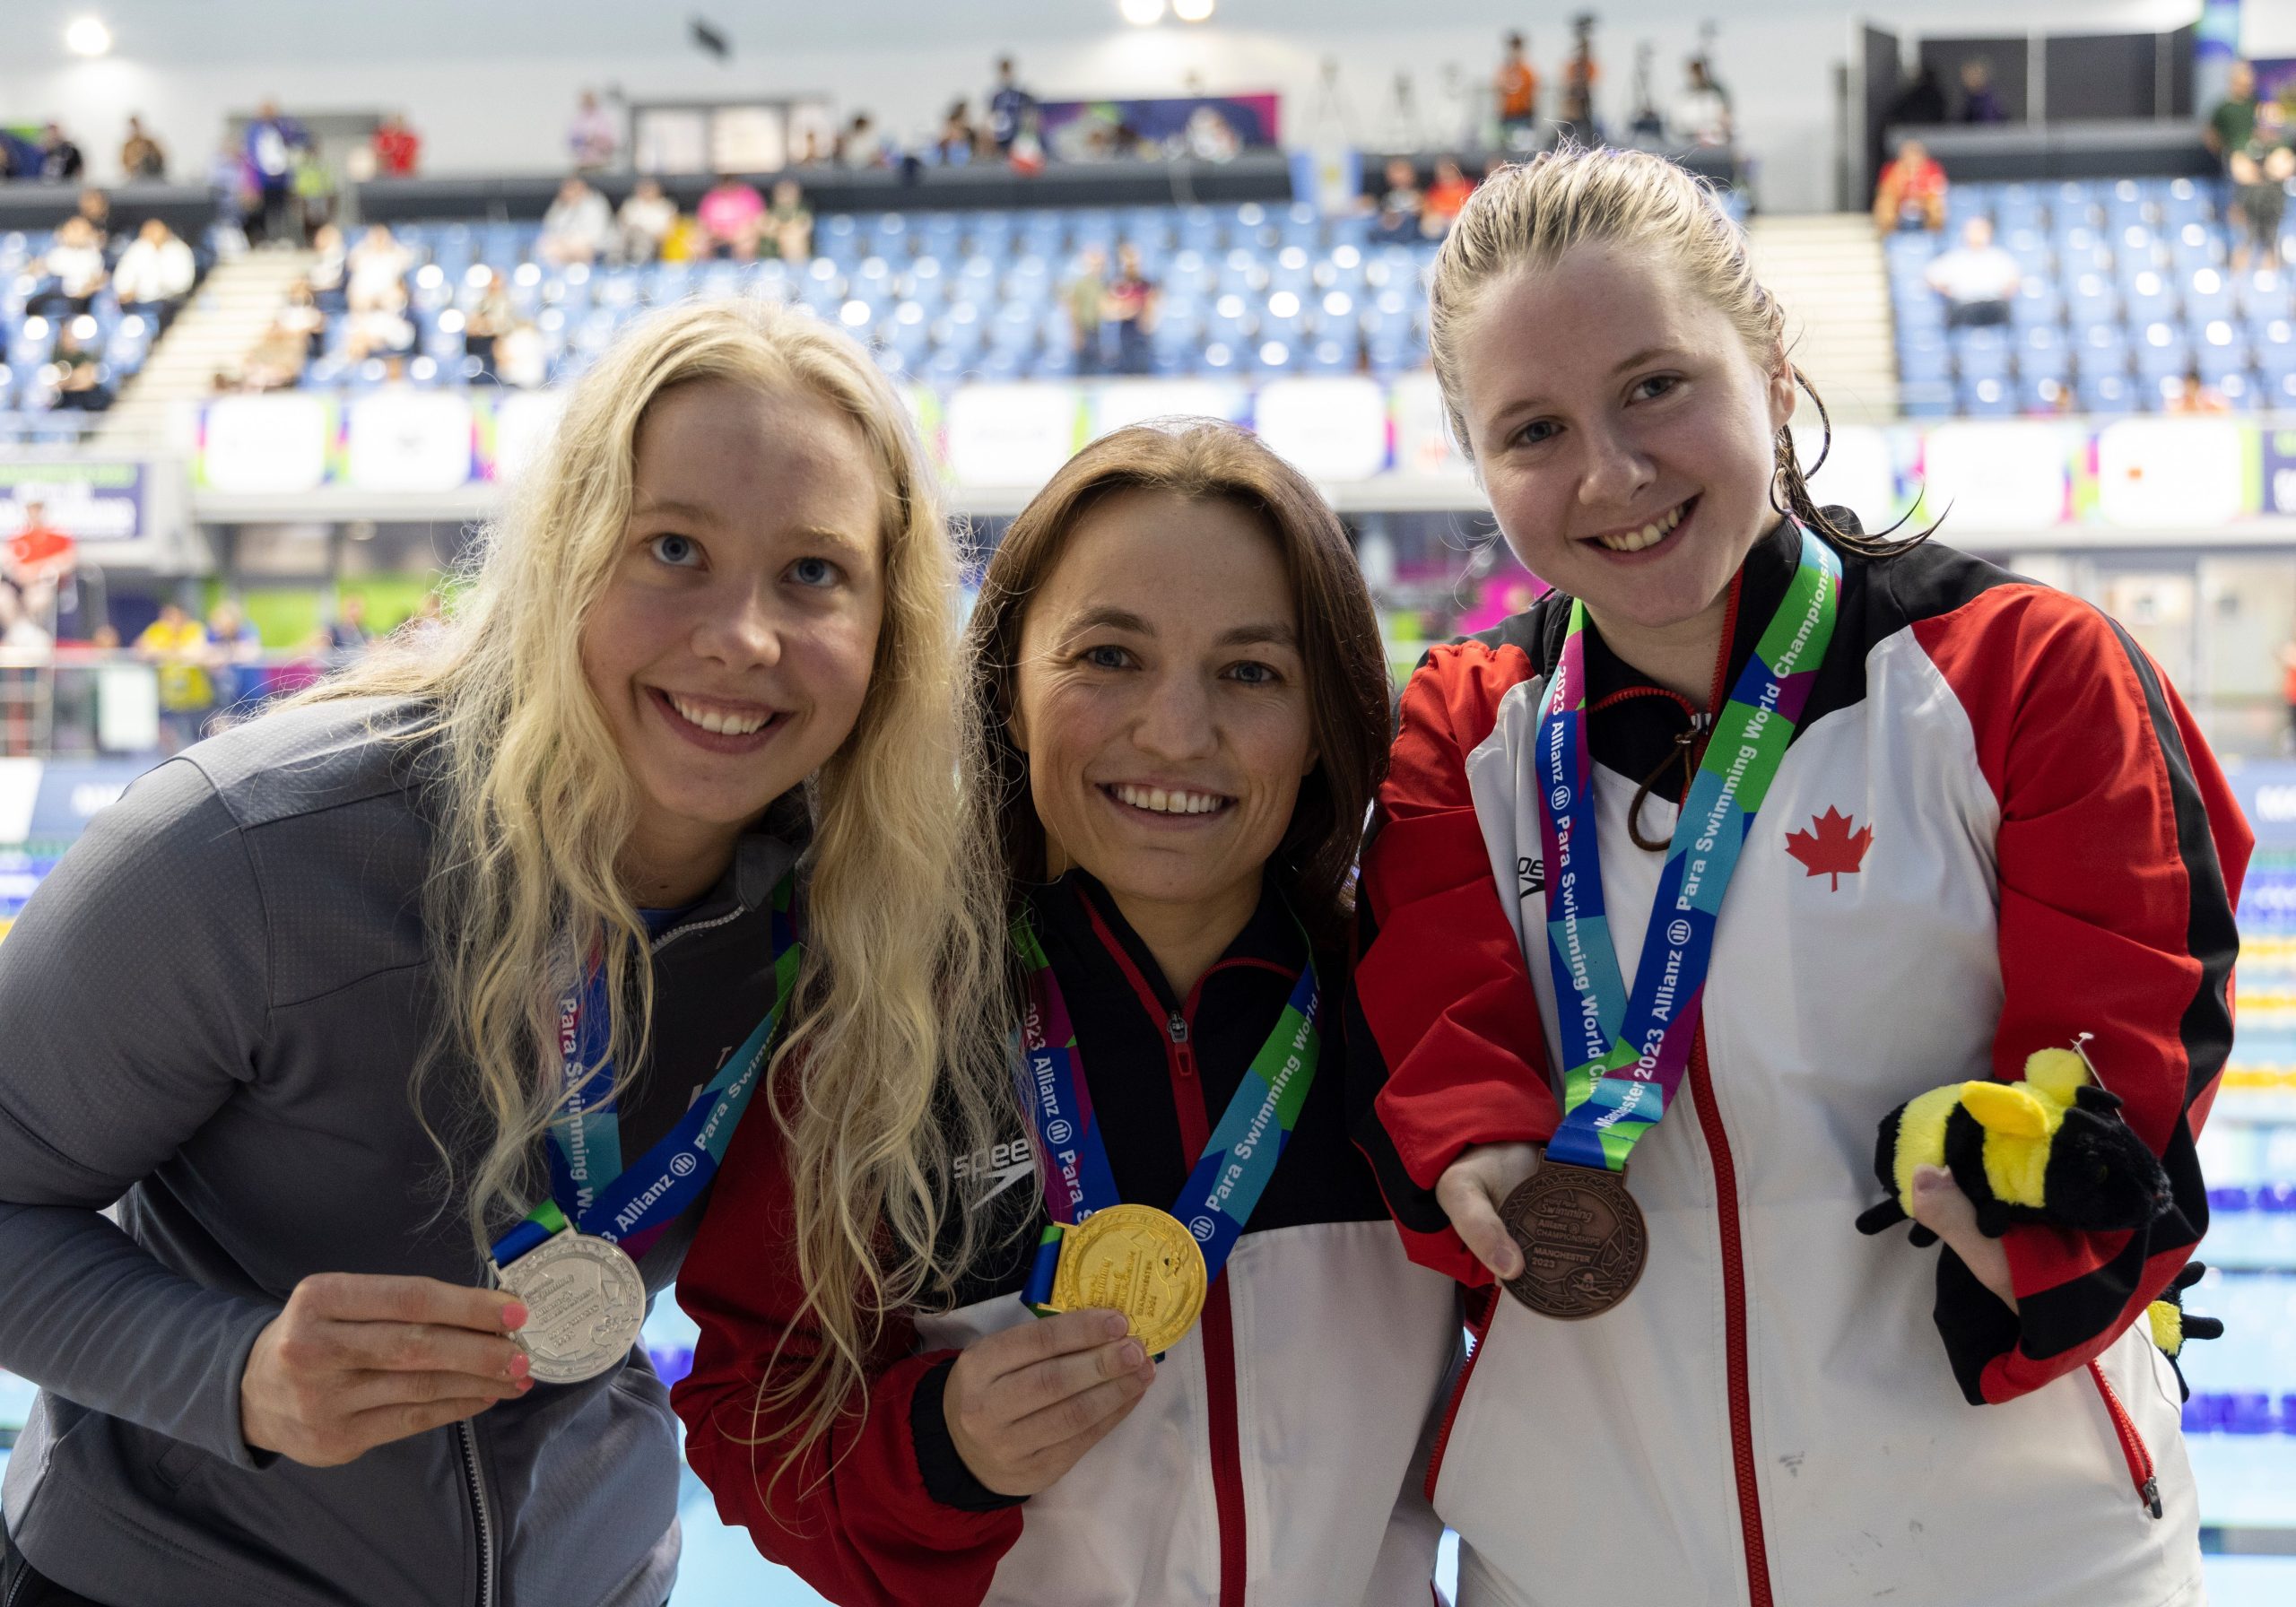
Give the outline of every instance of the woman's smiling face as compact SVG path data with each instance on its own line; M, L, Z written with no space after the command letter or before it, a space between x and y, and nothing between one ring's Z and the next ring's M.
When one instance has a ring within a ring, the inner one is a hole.
M741 829L830 758L854 727L865 699L883 607L877 467L856 426L810 395L774 395L728 381L697 381L670 388L651 405L638 436L633 503L618 565L583 628L583 670L641 799L636 844L641 859L726 851Z
M1293 591L1275 538L1253 514L1231 502L1132 491L1100 500L1079 520L1053 570L1026 606L1012 723L1014 741L1028 757L1031 798L1046 833L1049 872L1080 865L1123 899L1171 905L1209 903L1253 886L1290 825L1301 779L1317 763Z
M1584 244L1546 268L1521 270L1490 283L1469 313L1458 343L1459 398L1486 491L1508 544L1530 570L1605 618L1658 630L1694 618L1717 603L1752 544L1778 518L1770 505L1776 433L1791 415L1794 398L1790 370L1764 371L1729 318L1707 298L1691 292L1671 265L1647 254Z

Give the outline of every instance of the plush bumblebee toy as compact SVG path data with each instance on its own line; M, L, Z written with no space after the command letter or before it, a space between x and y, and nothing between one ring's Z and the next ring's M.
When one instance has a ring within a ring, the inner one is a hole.
M2184 1311L2182 1296L2205 1274L2205 1266L2197 1261L2188 1263L2146 1311L2150 1337L2169 1360L2179 1379L2181 1400L2189 1401L2191 1393L2181 1368L2181 1351L2186 1341L2219 1339L2225 1330L2222 1320Z
M2170 1208L2170 1188L2161 1162L2121 1117L2121 1099L2098 1085L2079 1049L2044 1049L2028 1057L2022 1083L1973 1080L1930 1090L1893 1109L1880 1124L1874 1171L1891 1196L1857 1219L1859 1230L1871 1236L1912 1218L1914 1172L1926 1165L1946 1168L1974 1206L1979 1231L1996 1238L2019 1223L2046 1223L2084 1231L2131 1229L2147 1225ZM1910 1237L1916 1245L1934 1244L1936 1236L1917 1224Z

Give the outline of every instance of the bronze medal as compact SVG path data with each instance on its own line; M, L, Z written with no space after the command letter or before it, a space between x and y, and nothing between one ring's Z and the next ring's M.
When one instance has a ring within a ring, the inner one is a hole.
M1604 1313L1622 1301L1638 1282L1647 1262L1648 1242L1644 1220L1619 1172L1544 1160L1534 1174L1509 1195L1500 1207L1500 1218L1524 1255L1525 1271L1504 1284L1509 1292L1532 1310L1562 1320L1578 1320Z

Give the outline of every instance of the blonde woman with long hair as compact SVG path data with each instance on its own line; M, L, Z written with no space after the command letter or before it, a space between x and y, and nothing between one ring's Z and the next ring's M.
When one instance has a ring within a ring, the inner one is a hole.
M571 393L553 441L487 540L461 605L443 630L405 636L337 682L161 766L98 821L31 903L0 960L0 1363L43 1386L7 1484L10 1602L552 1603L659 1607L676 1570L677 1433L664 1388L631 1341L647 1302L674 1277L710 1174L753 1094L794 1179L789 1211L769 1229L801 1269L821 1346L796 1387L825 1423L851 1395L876 1311L925 1298L967 1253L944 1156L1007 1100L994 1010L996 894L959 789L970 764L954 656L952 548L901 404L855 344L807 319L759 304L665 311L636 328Z

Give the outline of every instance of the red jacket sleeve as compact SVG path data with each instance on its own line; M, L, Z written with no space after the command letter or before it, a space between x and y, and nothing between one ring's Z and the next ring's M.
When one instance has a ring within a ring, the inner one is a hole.
M1941 1271L1939 1325L1971 1401L2007 1401L2083 1365L2116 1340L2189 1258L2207 1223L2206 1199L2194 1144L2231 1044L2231 977L2239 942L2232 915L2253 838L2191 716L2157 667L2113 621L2085 603L2040 586L2002 586L1953 612L1915 625L1915 635L1969 714L1980 769L1997 798L1998 945L2005 1001L1994 1046L1994 1075L2016 1080L2031 1053L2093 1033L2087 1052L2134 1130L2162 1160L2173 1189L2169 1213L2137 1232L2084 1233L2040 1225L2014 1228L2005 1239L2020 1311L1983 1297L1958 1263Z
M984 1598L998 1561L1021 1533L1020 1508L981 1490L956 1462L939 1416L941 1386L952 1352L910 1354L915 1335L906 1319L888 1320L869 1358L867 1395L783 1472L779 1464L798 1437L803 1413L770 1408L760 1387L789 1377L822 1343L818 1333L796 1323L801 1297L790 1231L791 1203L778 1129L767 1113L754 1111L735 1136L676 1284L680 1304L700 1328L691 1373L673 1389L673 1403L685 1425L687 1461L713 1495L723 1521L747 1528L760 1551L843 1607L903 1607L915 1603L971 1604Z
M1457 1239L1431 1192L1445 1168L1473 1144L1546 1141L1561 1118L1549 1085L1538 1008L1521 947L1500 899L1516 892L1495 885L1485 838L1469 792L1466 757L1492 730L1501 699L1531 672L1522 650L1474 641L1434 648L1410 680L1402 699L1400 728L1364 856L1359 902L1359 959L1351 1011L1350 1076L1357 1139L1374 1166L1413 1258L1472 1284L1490 1277Z

